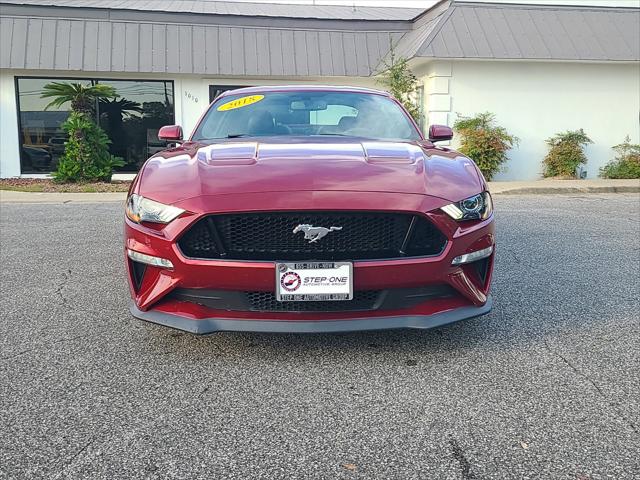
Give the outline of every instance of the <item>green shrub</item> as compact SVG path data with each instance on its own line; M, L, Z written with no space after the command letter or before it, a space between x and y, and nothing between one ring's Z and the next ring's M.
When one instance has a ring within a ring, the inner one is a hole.
M627 135L623 143L612 147L617 156L606 165L600 169L600 177L612 179L640 179L640 144L630 144L630 137Z
M501 170L503 165L507 160L507 151L518 143L518 138L508 133L505 128L495 125L495 115L489 112L484 112L471 117L460 116L454 123L454 129L461 135L461 144L459 151L475 161L487 180L491 180L495 174Z
M391 44L390 53L390 61L384 64L385 69L381 74L381 78L378 82L384 85L394 98L400 101L407 111L418 124L421 124L421 112L420 105L416 102L415 98L418 87L418 80L411 70L408 64L408 59L401 57L396 57L395 50Z
M593 143L583 130L583 129L572 131L557 134L545 141L550 148L549 152L543 160L543 176L547 177L566 176L564 177L576 177L576 169L579 165L588 163L584 151L584 147L588 144Z
M68 119L62 126L63 130L70 136L65 145L65 152L58 162L57 171L53 173L54 180L58 182L110 181L113 168L126 164L123 160L110 154L109 149L110 140L105 133L94 121L96 101L117 98L114 87L106 85L87 85L79 83L53 82L44 86L41 98L52 98L51 102L46 106L45 110L51 107L60 107L70 102L71 112Z
M114 167L125 165L123 160L110 154L108 146L110 141L104 131L93 122L87 118L86 114L73 111L62 127L69 137L65 145L65 151L58 164L57 171L53 173L54 180L61 182L96 181L110 181Z

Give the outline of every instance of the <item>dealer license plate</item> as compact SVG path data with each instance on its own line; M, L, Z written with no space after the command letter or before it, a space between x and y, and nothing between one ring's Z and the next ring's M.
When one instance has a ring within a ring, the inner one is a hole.
M276 263L276 297L278 301L324 301L351 300L353 296L353 270L352 263L346 262L303 262L299 263Z

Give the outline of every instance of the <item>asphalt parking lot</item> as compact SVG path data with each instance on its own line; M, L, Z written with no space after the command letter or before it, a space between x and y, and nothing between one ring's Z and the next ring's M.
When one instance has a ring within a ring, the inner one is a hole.
M1 228L0 367L0 479L242 478L308 478L461 479L504 478L630 479L640 477L640 325L638 298L640 291L640 200L637 195L496 196L499 247L493 290L495 305L492 314L435 330L316 335L219 334L202 338L141 322L130 317L122 260L120 204L0 205Z

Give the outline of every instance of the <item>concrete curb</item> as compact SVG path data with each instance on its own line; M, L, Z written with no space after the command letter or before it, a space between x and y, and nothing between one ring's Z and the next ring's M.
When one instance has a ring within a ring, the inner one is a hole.
M493 195L515 195L538 194L567 194L586 193L590 194L607 193L640 193L640 186L603 186L601 187L566 187L562 188L542 187L517 188L497 191L498 192L492 192Z
M109 203L124 202L126 198L126 192L88 193L51 193L29 192L24 192L4 190L0 190L0 203L19 203L42 204L56 204L79 203Z
M617 193L640 193L640 180L542 180L526 182L489 182L489 189L493 195L558 194L594 194ZM107 203L124 202L126 198L126 192L92 193L47 193L21 192L5 190L0 190L0 203L62 204L73 203Z
M492 194L546 194L592 194L615 193L640 193L640 180L636 179L630 179L608 180L600 179L578 180L553 180L541 179L543 180L527 181L497 182L489 182L489 188Z

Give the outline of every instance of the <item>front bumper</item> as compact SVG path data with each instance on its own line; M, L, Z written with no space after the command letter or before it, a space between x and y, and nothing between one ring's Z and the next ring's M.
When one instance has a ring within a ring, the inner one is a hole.
M428 329L483 315L489 313L492 307L492 300L489 296L486 303L480 307L470 306L462 307L452 310L426 315L388 316L359 318L346 320L298 321L294 320L282 321L253 319L213 318L194 319L154 310L142 311L136 307L135 303L131 301L130 310L134 317L150 322L200 335L222 332L297 333L330 333L398 329Z
M446 286L454 291L454 295L431 299L404 307L396 305L392 310L314 312L241 311L210 308L198 302L190 302L175 298L172 292L182 289L221 290L233 292L275 292L275 262L258 261L206 260L186 258L175 244L181 235L206 213L199 213L178 218L159 231L125 220L125 249L167 259L174 265L172 269L147 266L141 281L137 282L132 262L127 259L127 265L133 315L141 319L199 334L222 331L299 332L328 332L406 328L430 328L487 313L492 308L489 295L494 253L486 260L484 273L479 276L475 265L452 266L451 261L457 256L495 245L493 217L483 221L459 224L438 210L446 201L434 197L378 193L357 195L368 210L423 212L447 237L446 249L438 256L359 261L354 262L354 291L408 289L433 286ZM176 205L193 212L224 213L231 211L251 211L252 206L258 204L266 211L283 209L278 196L255 198L256 194L247 194L240 197L222 196L213 203L219 211L213 211L201 197L199 205ZM315 210L338 210L345 204L341 192L291 192L286 199L304 205L312 204Z

